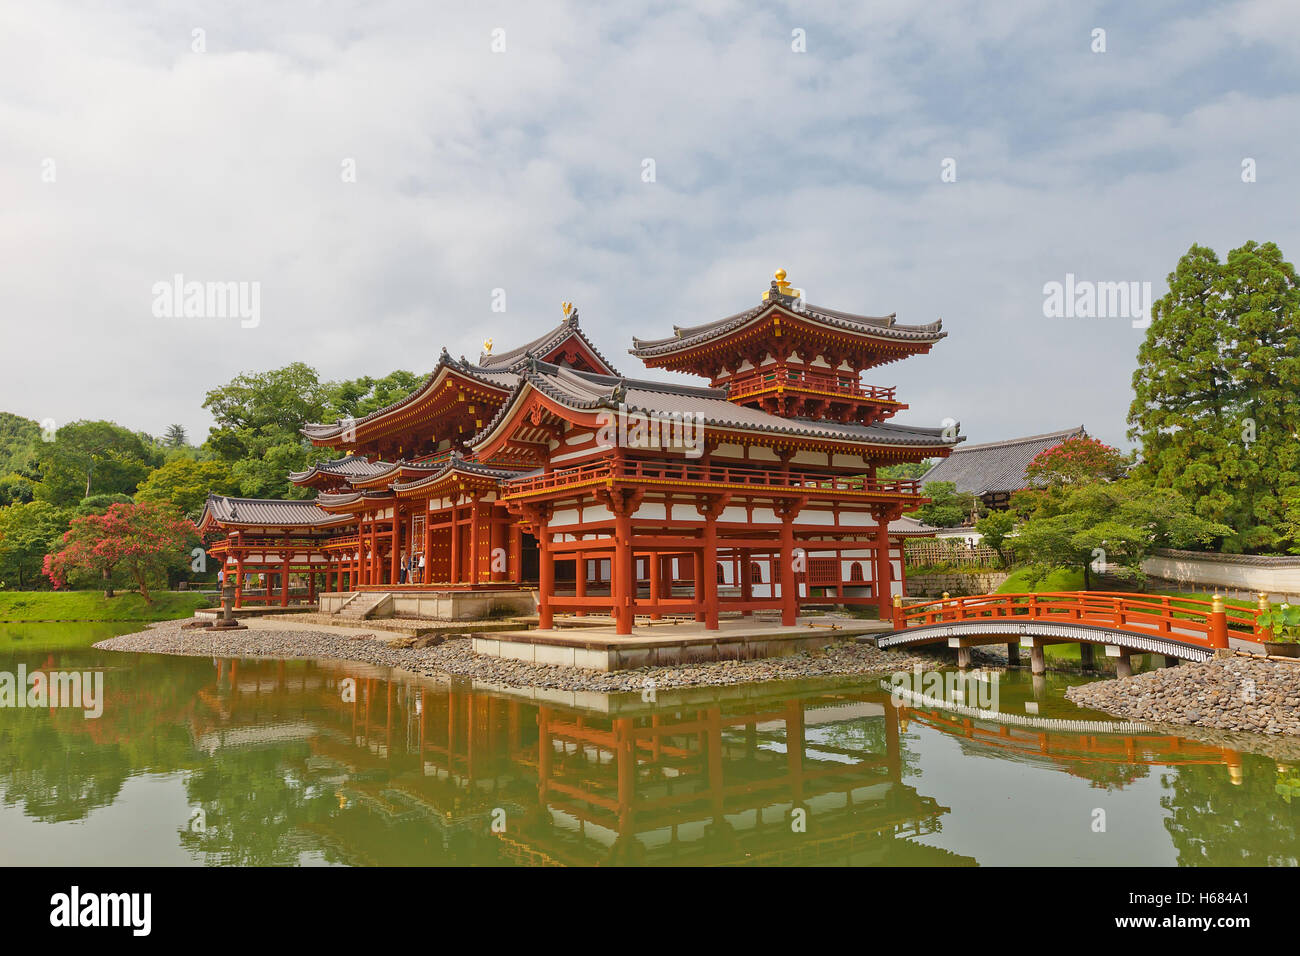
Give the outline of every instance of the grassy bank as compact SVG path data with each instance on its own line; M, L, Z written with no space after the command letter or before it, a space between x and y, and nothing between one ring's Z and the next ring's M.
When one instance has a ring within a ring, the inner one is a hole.
M120 593L108 600L98 591L24 592L16 591L0 591L0 622L71 621L148 621L165 620L191 616L197 608L208 606L208 601L200 595L190 592L156 592L151 595L153 603L148 605L138 593Z

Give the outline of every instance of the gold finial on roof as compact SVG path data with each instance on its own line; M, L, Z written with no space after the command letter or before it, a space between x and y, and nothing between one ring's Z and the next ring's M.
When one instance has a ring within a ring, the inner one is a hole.
M483 350L486 355L491 355L494 343L492 338L487 338L483 343Z
M573 309L573 303L567 301L562 303L562 310L565 316L567 317L572 313Z
M782 268L778 268L774 274L774 278L769 288L763 295L763 299L767 301L773 292L785 296L792 296L796 295L796 291L787 281L787 272Z

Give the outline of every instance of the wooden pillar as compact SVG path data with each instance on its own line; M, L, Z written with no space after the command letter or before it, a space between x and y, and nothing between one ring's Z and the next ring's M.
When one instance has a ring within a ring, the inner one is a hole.
M1094 668L1094 645L1087 643L1080 643L1079 646L1081 667L1085 669L1090 670Z
M236 555L236 571L235 594L234 607L242 607L244 579L244 571L243 556L242 551Z
M307 577L308 589L308 602L313 604L316 600L316 572L313 565L309 565Z
M649 570L649 587L651 602L650 620L661 620L662 615L658 608L658 602L661 597L662 556L655 550L648 556Z
M885 620L889 613L889 609L892 603L892 590L891 586L892 574L888 529L889 519L887 514L881 516L876 533L876 561L875 578L879 620Z
M580 551L574 553L575 581L575 596L579 599L585 598L586 594L587 572L585 554ZM575 609L575 616L586 616L586 610L580 607Z
M1040 639L1035 638L1031 652L1031 672L1035 675L1039 675L1044 674L1046 670L1045 661L1045 646Z
M499 507L493 506L490 526L489 553L489 580L493 582L503 582L507 580L508 563L504 568L499 558L505 555L505 520L499 512Z
M480 500L477 494L471 498L470 509L470 541L469 556L470 568L468 578L471 585L477 585L480 581L480 520Z
M745 549L740 551L740 565L738 573L738 580L740 584L742 601L747 603L753 600L753 593L751 563L751 550ZM746 608L742 610L742 616L752 616L752 609Z
M390 573L389 582L390 586L397 586L400 580L401 530L401 511L395 502L392 509L391 528L391 536Z
M509 580L517 585L522 583L522 529L517 521L512 521L510 529Z
M635 588L631 542L631 509L627 502L621 502L615 511L615 551L611 569L612 575L611 589L614 595L614 604L616 635L631 635L634 618Z
M702 586L705 630L717 630L719 626L719 602L717 580L717 533L716 529L717 509L710 507L708 513L704 514L705 522L701 552L701 561L703 576L697 587Z
M794 509L787 507L781 515L779 570L781 597L782 621L783 626L793 626L796 622L798 606L795 581L793 525L795 513Z
M538 543L539 553L539 588L538 605L540 629L550 629L553 625L553 607L550 601L554 591L554 558L551 546L550 535L545 519L539 519L533 523Z
M281 588L280 607L287 607L289 603L289 594L290 562L289 558L285 558L282 563L281 578Z
M449 557L450 565L449 580L453 585L462 582L460 570L460 538L459 521L458 492L452 491L453 498L450 516L450 548Z
M694 597L696 606L694 618L697 622L705 621L703 582L702 576L703 566L703 556L702 549L697 549L691 552Z

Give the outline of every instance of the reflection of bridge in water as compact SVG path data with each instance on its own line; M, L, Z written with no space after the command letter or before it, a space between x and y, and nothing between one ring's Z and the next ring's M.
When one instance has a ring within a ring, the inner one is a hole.
M971 647L1007 643L1011 660L1018 661L1019 645L1030 647L1033 673L1045 672L1044 648L1049 644L1078 643L1084 665L1091 666L1094 646L1105 646L1107 656L1116 658L1119 676L1131 675L1130 654L1140 652L1161 654L1168 660L1206 661L1218 651L1240 646L1258 653L1269 634L1258 627L1257 617L1266 604L1261 597L1261 609L1228 608L1218 595L1211 601L1156 595L1088 591L1018 594L992 594L927 601L903 606L899 597L894 598L893 631L876 640L881 648L909 646L940 642L957 649L959 666L969 666Z

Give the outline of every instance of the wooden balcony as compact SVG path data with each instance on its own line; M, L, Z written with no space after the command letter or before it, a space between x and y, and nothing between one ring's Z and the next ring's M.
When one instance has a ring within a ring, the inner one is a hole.
M840 396L858 401L886 404L896 402L896 387L863 386L853 373L841 373L779 367L768 370L759 370L735 377L730 384L729 399L735 400L780 389L788 389Z
M504 497L508 500L539 496L589 486L622 483L647 486L695 486L719 490L770 491L782 496L807 495L817 497L877 497L921 499L921 485L916 479L880 479L857 476L851 477L784 470L718 465L684 461L624 460L603 459L598 461L507 482Z

